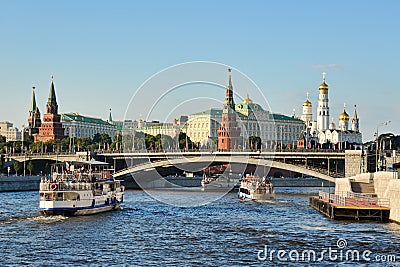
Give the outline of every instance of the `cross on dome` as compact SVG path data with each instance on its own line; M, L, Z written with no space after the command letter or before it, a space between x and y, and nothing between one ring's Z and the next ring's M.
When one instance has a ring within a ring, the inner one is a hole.
M324 71L322 74L323 80L323 82L325 82L326 74Z

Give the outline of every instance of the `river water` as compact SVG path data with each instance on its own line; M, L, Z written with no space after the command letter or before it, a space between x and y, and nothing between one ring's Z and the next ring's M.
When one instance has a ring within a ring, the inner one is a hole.
M282 265L301 266L305 265L346 266L362 265L367 266L396 266L400 260L400 226L393 223L381 223L342 221L332 221L311 208L308 203L310 193L316 193L318 189L314 188L298 189L277 188L276 200L264 203L248 202L239 201L234 193L230 193L215 201L206 205L195 207L176 207L157 201L143 191L127 191L123 210L82 217L44 217L37 214L38 192L0 193L0 266L203 266L270 266ZM200 199L215 193L196 191L163 190L156 192L172 199L185 201ZM349 251L358 251L359 258L350 254L345 257Z

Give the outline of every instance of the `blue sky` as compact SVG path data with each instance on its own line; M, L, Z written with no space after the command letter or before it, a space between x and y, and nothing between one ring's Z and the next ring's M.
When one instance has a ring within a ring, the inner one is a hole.
M78 112L84 115L106 118L111 107L114 119L122 120L131 98L140 85L157 72L176 64L193 61L211 61L228 65L250 77L258 86L266 97L273 112L291 114L294 108L299 115L308 90L316 112L318 92L322 71L328 72L326 80L330 87L330 99L331 115L336 121L343 108L343 103L347 104L349 115L353 113L353 105L357 104L364 141L371 140L378 124L389 119L393 122L387 126L380 128L380 132L392 132L399 134L400 122L397 118L399 111L399 92L397 84L400 40L398 32L400 3L395 1L198 1L4 1L0 2L0 86L2 95L0 121L9 120L19 127L26 122L31 96L31 87L36 86L37 102L43 115L52 74L55 78L55 83L60 112ZM176 114L197 112L210 106L218 107L219 102L192 105L176 110ZM140 115L146 118L145 95L142 101L128 116L133 119L138 119ZM224 90L215 90L211 98L223 100ZM241 95L245 94L246 88L236 87L233 75L234 88ZM165 113L177 105L172 99L170 105L165 104ZM147 118L163 120L161 111ZM184 92L189 99L192 94L190 90L200 90L193 86ZM226 75L221 75L221 83L226 83Z

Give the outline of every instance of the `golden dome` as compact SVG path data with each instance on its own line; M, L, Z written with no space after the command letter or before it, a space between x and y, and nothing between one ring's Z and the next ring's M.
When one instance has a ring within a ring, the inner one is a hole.
M248 93L247 92L246 97L242 102L242 104L252 104L253 102L249 97Z
M319 91L320 90L326 91L324 92L326 93L329 87L325 82L325 77L326 73L324 72L322 73L323 77L322 82L319 87Z
M312 107L312 104L309 100L309 94L307 91L307 96L306 100L303 104L303 106Z
M312 103L307 99L303 104L303 106L305 106L312 107Z
M327 90L329 87L325 82L324 80L319 87L320 90Z
M345 107L343 111L340 115L339 118L340 121L349 121L350 118L345 109Z

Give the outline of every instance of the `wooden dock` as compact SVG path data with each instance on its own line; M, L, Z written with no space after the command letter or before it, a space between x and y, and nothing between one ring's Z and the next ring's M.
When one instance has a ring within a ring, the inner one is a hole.
M349 192L337 195L324 192L319 192L319 195L310 197L310 205L315 209L332 219L363 220L370 220L384 222L388 222L389 220L390 210L388 201L379 199L373 194L368 195Z

